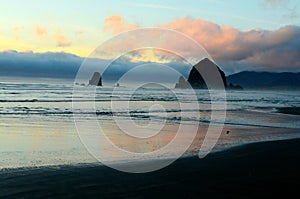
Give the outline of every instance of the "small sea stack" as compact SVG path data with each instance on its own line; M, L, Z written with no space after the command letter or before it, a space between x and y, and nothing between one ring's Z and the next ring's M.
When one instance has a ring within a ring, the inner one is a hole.
M190 84L187 82L183 76L181 76L178 81L178 83L176 83L175 88L186 89L186 88L190 88Z
M93 76L92 77L90 81L89 79L89 85L100 86L102 86L102 77L100 73L98 72L94 72Z

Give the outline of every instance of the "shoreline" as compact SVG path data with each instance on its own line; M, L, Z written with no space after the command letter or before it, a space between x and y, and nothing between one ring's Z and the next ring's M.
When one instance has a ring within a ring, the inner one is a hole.
M132 174L120 172L99 164L70 165L42 167L21 169L10 169L0 173L0 197L17 197L28 198L41 197L45 198L60 197L73 198L90 197L113 198L140 198L163 197L184 198L182 197L197 198L201 196L214 197L244 197L249 198L263 195L290 194L297 189L300 184L300 139L291 139L289 140L271 141L247 144L241 146L237 146L223 151L210 154L202 160L197 157L185 157L177 160L167 167L154 172L141 174Z
M14 167L0 168L0 175L1 177L1 173L7 172L22 171L28 171L38 169L43 169L58 170L64 168L81 168L97 166L101 166L108 167L97 160L93 159L96 161L92 162L73 163L59 164L38 165L28 166ZM229 150L233 150L237 149L241 147L245 147L248 145L253 145L263 143L275 142L279 141L298 140L298 138L300 142L300 137L292 137L288 138L284 138L272 140L263 140L237 144L232 144L231 146L227 146L226 148L221 149L216 145L210 153L204 157L216 154L225 152ZM167 158L158 159L136 160L128 161L130 160L120 160L113 162L109 163L112 165L116 165L145 164L163 160L170 160L174 158L170 157L165 157ZM177 162L177 160L193 158L198 158L198 154L199 150L197 147L197 152L193 153L189 153L188 151L181 156L181 157L176 159ZM172 165L175 161L171 163Z

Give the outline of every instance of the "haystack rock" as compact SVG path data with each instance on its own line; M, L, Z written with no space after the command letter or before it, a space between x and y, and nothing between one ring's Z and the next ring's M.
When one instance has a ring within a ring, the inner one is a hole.
M179 82L175 85L175 88L182 88L182 89L191 87L195 89L207 89L207 87L203 78L199 72L200 71L204 71L208 73L216 67L219 72L221 77L225 88L227 87L227 83L226 79L225 74L217 65L207 58L205 58L195 65L193 67L189 75L188 80L186 80L182 77L179 78ZM221 87L217 85L214 85L212 86L216 89L221 89ZM212 78L214 77L209 77Z
M102 78L100 73L98 72L94 72L94 73L91 80L89 80L89 85L100 86L102 86Z

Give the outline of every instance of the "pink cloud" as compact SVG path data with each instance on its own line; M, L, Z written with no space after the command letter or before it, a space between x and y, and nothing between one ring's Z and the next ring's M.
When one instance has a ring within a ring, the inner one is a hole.
M288 3L288 0L264 0L264 4L267 5L271 5L273 7L278 6L282 6Z
M296 26L288 26L282 27L276 30L256 30L242 31L233 27L215 24L215 23L201 19L185 18L180 18L165 24L160 25L160 27L175 30L187 35L196 41L205 48L214 60L226 67L237 67L241 66L254 67L262 67L276 69L282 68L299 70L300 66L299 57L300 59L300 27ZM115 49L133 49L136 45L134 43L147 44L147 38L151 38L153 42L159 41L164 43L164 39L152 39L159 37L154 30L153 34L145 35L139 38L133 38L129 41L120 37L116 45L107 47L107 52L111 52ZM135 26L124 21L121 16L113 16L105 19L105 30L113 30L114 34L134 28ZM163 44L168 49L176 49L176 52L181 52L181 55L186 57L188 56L193 57L197 56L197 52L192 49L188 49L186 42L175 38L170 42Z
M111 16L105 19L104 24L104 31L111 31L115 34L122 33L120 32L131 30L139 27L139 24L130 24L130 23L125 21L122 16L115 15L117 16Z
M20 33L20 31L25 29L25 26L17 26L13 28L13 30L15 34L15 39L18 40L20 39L19 31Z
M13 28L14 32L19 32L20 30L24 30L25 28L25 26L17 26Z
M181 19L174 20L171 22L162 26L163 27L172 29L177 30L181 32L186 34L194 39L198 42L208 47L212 46L221 45L232 42L235 38L238 33L238 30L230 27L228 26L220 26L211 22L200 19L181 18Z
M56 42L56 45L59 47L66 47L71 45L71 42L66 36L62 35L61 31L59 30L58 29L54 35L54 38Z
M43 26L41 25L37 25L34 27L34 31L35 35L36 35L40 37L46 36L48 33L47 29Z
M252 61L256 60L255 63L263 64L264 57L260 57L260 61L257 61L258 58L254 59L253 56L256 56L261 53L265 55L265 62L269 62L263 65L272 66L272 63L277 66L279 62L275 61L278 57L282 58L283 62L289 63L288 61L297 59L291 59L291 56L299 55L298 51L290 56L279 56L272 59L271 57L276 55L280 51L273 51L277 48L284 48L285 45L293 46L289 44L291 41L300 37L300 31L299 27L293 26L286 26L274 31L260 30L241 31L232 27L219 25L211 22L200 19L183 18L174 20L171 22L162 26L168 28L180 31L194 39L206 49L214 59L222 61L240 61L245 60ZM293 62L289 66L299 66L299 62ZM293 52L296 52L294 48Z

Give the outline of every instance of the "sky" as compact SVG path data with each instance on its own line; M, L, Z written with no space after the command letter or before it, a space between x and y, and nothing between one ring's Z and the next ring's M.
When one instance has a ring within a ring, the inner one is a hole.
M83 57L89 56L92 51L103 42L124 31L147 27L161 27L180 31L195 40L205 48L218 64L222 65L227 73L232 73L244 70L299 71L300 65L300 9L298 0L257 0L247 1L225 0L194 0L180 1L168 0L160 1L156 0L148 1L144 0L132 1L112 0L108 1L90 0L83 1L59 0L28 0L24 1L12 0L0 0L0 52L14 51L17 60L26 53L42 53L57 52L68 53ZM2 57L4 53L0 53L0 68Z

